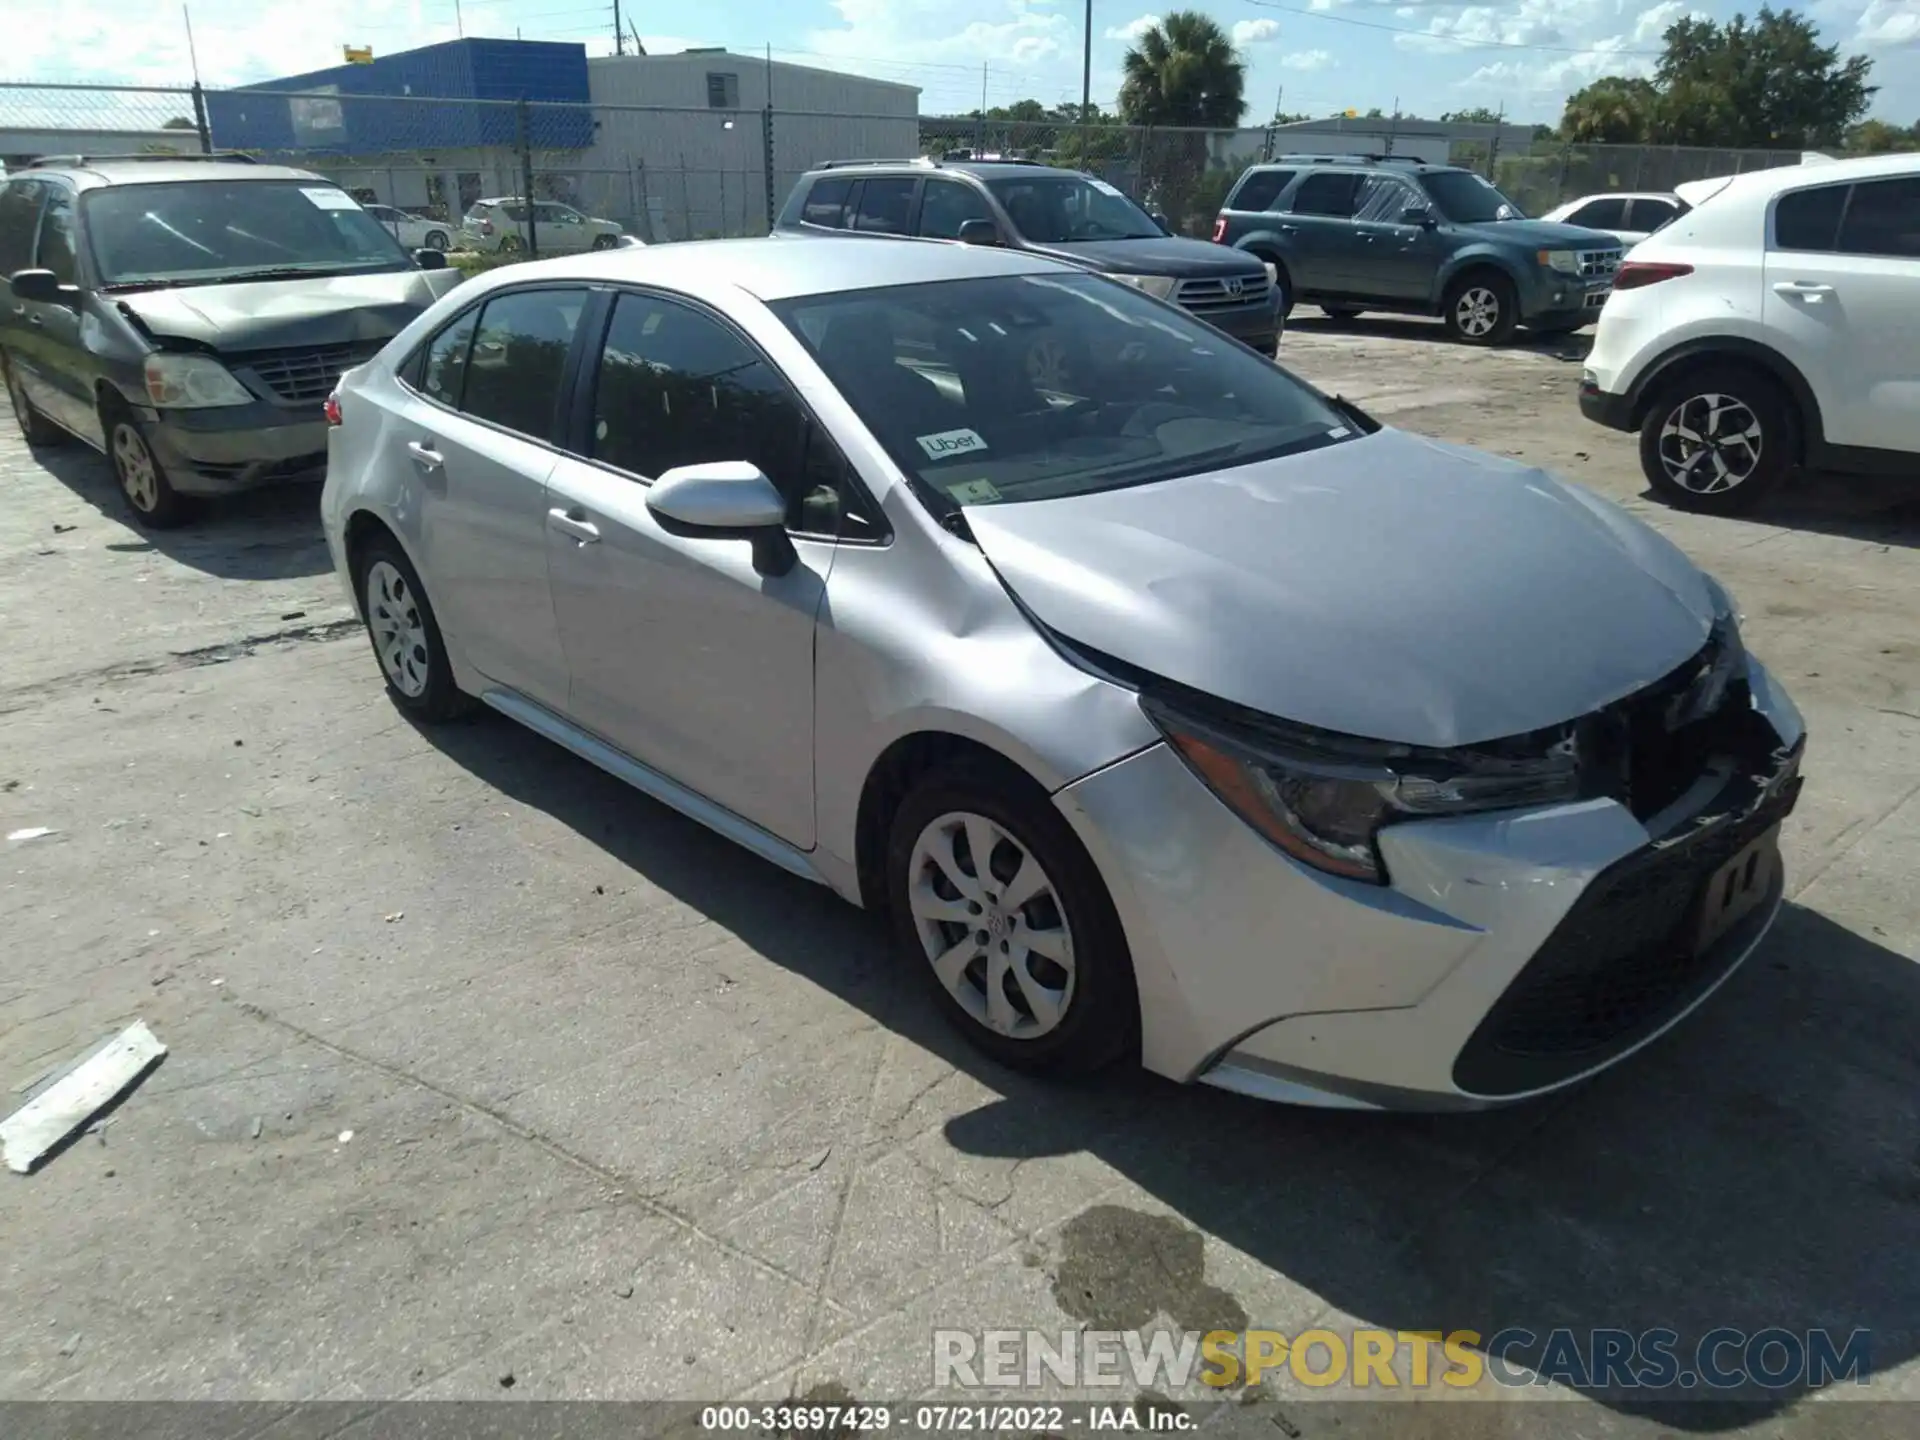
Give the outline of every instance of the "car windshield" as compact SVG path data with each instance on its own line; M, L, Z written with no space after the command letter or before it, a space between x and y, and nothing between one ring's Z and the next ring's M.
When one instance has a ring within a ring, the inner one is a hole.
M802 297L773 305L935 512L944 517L967 505L1020 502L1085 494L1236 466L1339 442L1359 432L1333 404L1254 351L1119 283L1089 274L1044 274L962 280Z
M1527 218L1521 210L1488 181L1471 171L1456 170L1430 172L1419 176L1419 181L1447 219L1459 225Z
M264 180L183 182L110 186L87 192L82 201L87 233L101 281L108 285L210 283L241 279L260 273L317 274L399 269L413 263L393 235L340 188L315 182Z
M990 179L987 184L1020 234L1030 242L1045 244L1160 237L1163 233L1150 217L1113 185L1086 176L1041 172L1035 174Z

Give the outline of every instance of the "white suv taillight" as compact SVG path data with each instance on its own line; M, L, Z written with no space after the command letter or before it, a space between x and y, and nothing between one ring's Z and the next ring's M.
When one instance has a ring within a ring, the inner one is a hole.
M342 415L338 391L329 394L324 403L323 410L328 426L338 427L342 422Z
M1694 273L1690 264L1647 261L1628 261L1620 264L1613 277L1613 289L1619 291L1636 289Z

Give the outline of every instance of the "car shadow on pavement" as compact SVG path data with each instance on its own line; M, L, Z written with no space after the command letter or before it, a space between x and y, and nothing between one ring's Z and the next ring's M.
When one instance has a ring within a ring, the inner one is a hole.
M1509 343L1496 347L1475 347L1451 337L1440 320L1410 316L1366 313L1352 319L1336 320L1308 307L1287 318L1287 332L1329 337L1343 335L1361 338L1408 340L1504 352L1533 354L1570 363L1584 360L1592 346L1592 328L1570 333L1540 334L1520 329ZM1283 363L1286 357L1284 336L1278 354Z
M332 567L318 512L318 482L255 490L204 504L185 526L171 530L137 530L108 547L122 553L158 552L180 564L218 578L238 580L296 579L325 573ZM106 458L76 442L33 451L33 462L105 516L131 525L127 508Z
M1920 1354L1920 1067L1920 965L1810 909L1789 905L1758 954L1678 1030L1595 1081L1544 1101L1479 1115L1403 1116L1285 1108L1124 1069L1070 1081L1027 1078L981 1057L947 1026L920 977L897 959L884 921L768 865L521 728L489 715L421 733L482 782L551 816L789 972L802 976L997 1092L999 1099L944 1121L945 1140L965 1156L1023 1159L1091 1153L1152 1201L1091 1205L1059 1232L1052 1291L1064 1310L1092 1328L1146 1327L1164 1314L1186 1329L1301 1328L1301 1317L1264 1314L1208 1276L1200 1238L1211 1235L1308 1291L1341 1323L1408 1331L1533 1332L1505 1354L1536 1366L1550 1332L1607 1330L1676 1332L1671 1352L1688 1372L1703 1338L1726 1326L1742 1332L1830 1330L1840 1350L1854 1329L1869 1330L1871 1371L1883 1375ZM1559 1377L1608 1408L1692 1433L1729 1430L1790 1408L1810 1389L1799 1377L1777 1389L1648 1391L1585 1383L1577 1372ZM1739 1346L1714 1354L1721 1366L1738 1363Z
M1749 517L1727 520L1728 525L1748 519L1764 526L1807 531L1891 547L1920 548L1920 468L1908 476L1858 476L1799 471L1790 476L1785 486L1758 506ZM1664 506L1665 499L1648 487L1641 498Z

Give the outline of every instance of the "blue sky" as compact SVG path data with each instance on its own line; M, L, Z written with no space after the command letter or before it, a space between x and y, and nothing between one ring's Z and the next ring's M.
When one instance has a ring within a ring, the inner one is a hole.
M1600 74L1648 71L1667 23L1686 12L1725 18L1738 7L1723 0L1513 0L1467 5L1426 0L1206 0L1197 6L1230 30L1249 65L1249 123L1264 121L1275 105L1310 113L1377 107L1430 115L1473 105L1502 106L1518 120L1553 122L1566 94ZM922 113L972 109L984 89L991 105L1031 96L1047 102L1079 98L1084 8L1075 0L744 0L705 5L622 2L651 51L718 45L913 83L923 88ZM598 54L611 50L612 0L456 0L425 0L193 0L191 11L200 71L208 83L241 83L337 63L342 43L370 44L383 54L465 33L582 41ZM0 64L6 78L170 84L191 77L183 26L173 3L132 8L125 0L9 0L10 42ZM1876 115L1906 124L1920 118L1920 0L1821 0L1808 9L1830 42L1876 59ZM1111 103L1129 36L1167 8L1136 0L1096 0L1092 93Z

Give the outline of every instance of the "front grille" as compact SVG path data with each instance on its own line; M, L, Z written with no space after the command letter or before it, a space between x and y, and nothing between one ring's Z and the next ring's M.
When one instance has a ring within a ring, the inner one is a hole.
M1586 889L1553 933L1483 1020L1455 1061L1453 1079L1465 1091L1488 1096L1522 1093L1569 1078L1629 1048L1656 1030L1717 982L1744 953L1746 937L1765 909L1704 953L1691 944L1703 888L1719 868L1791 813L1800 791L1799 748L1773 753L1770 766L1730 783L1717 816L1671 838L1648 845L1609 868Z
M230 362L235 371L249 372L280 401L290 404L319 404L333 391L343 373L371 359L385 344L384 339L305 348L256 351L233 355Z
M1177 303L1193 312L1202 314L1214 311L1264 304L1269 301L1271 285L1264 272L1258 275L1196 278L1182 281L1176 288L1173 297Z
M1618 269L1623 253L1623 249L1612 249L1577 252L1580 278L1591 280L1611 278Z
M1730 631L1717 631L1703 648L1660 680L1577 722L1578 744L1587 793L1621 800L1639 820L1648 821L1679 799L1708 771L1715 757L1733 755L1752 765L1762 765L1774 740L1770 727L1754 713L1737 642ZM1719 669L1730 665L1735 672L1717 709L1691 723L1676 725L1679 709Z

